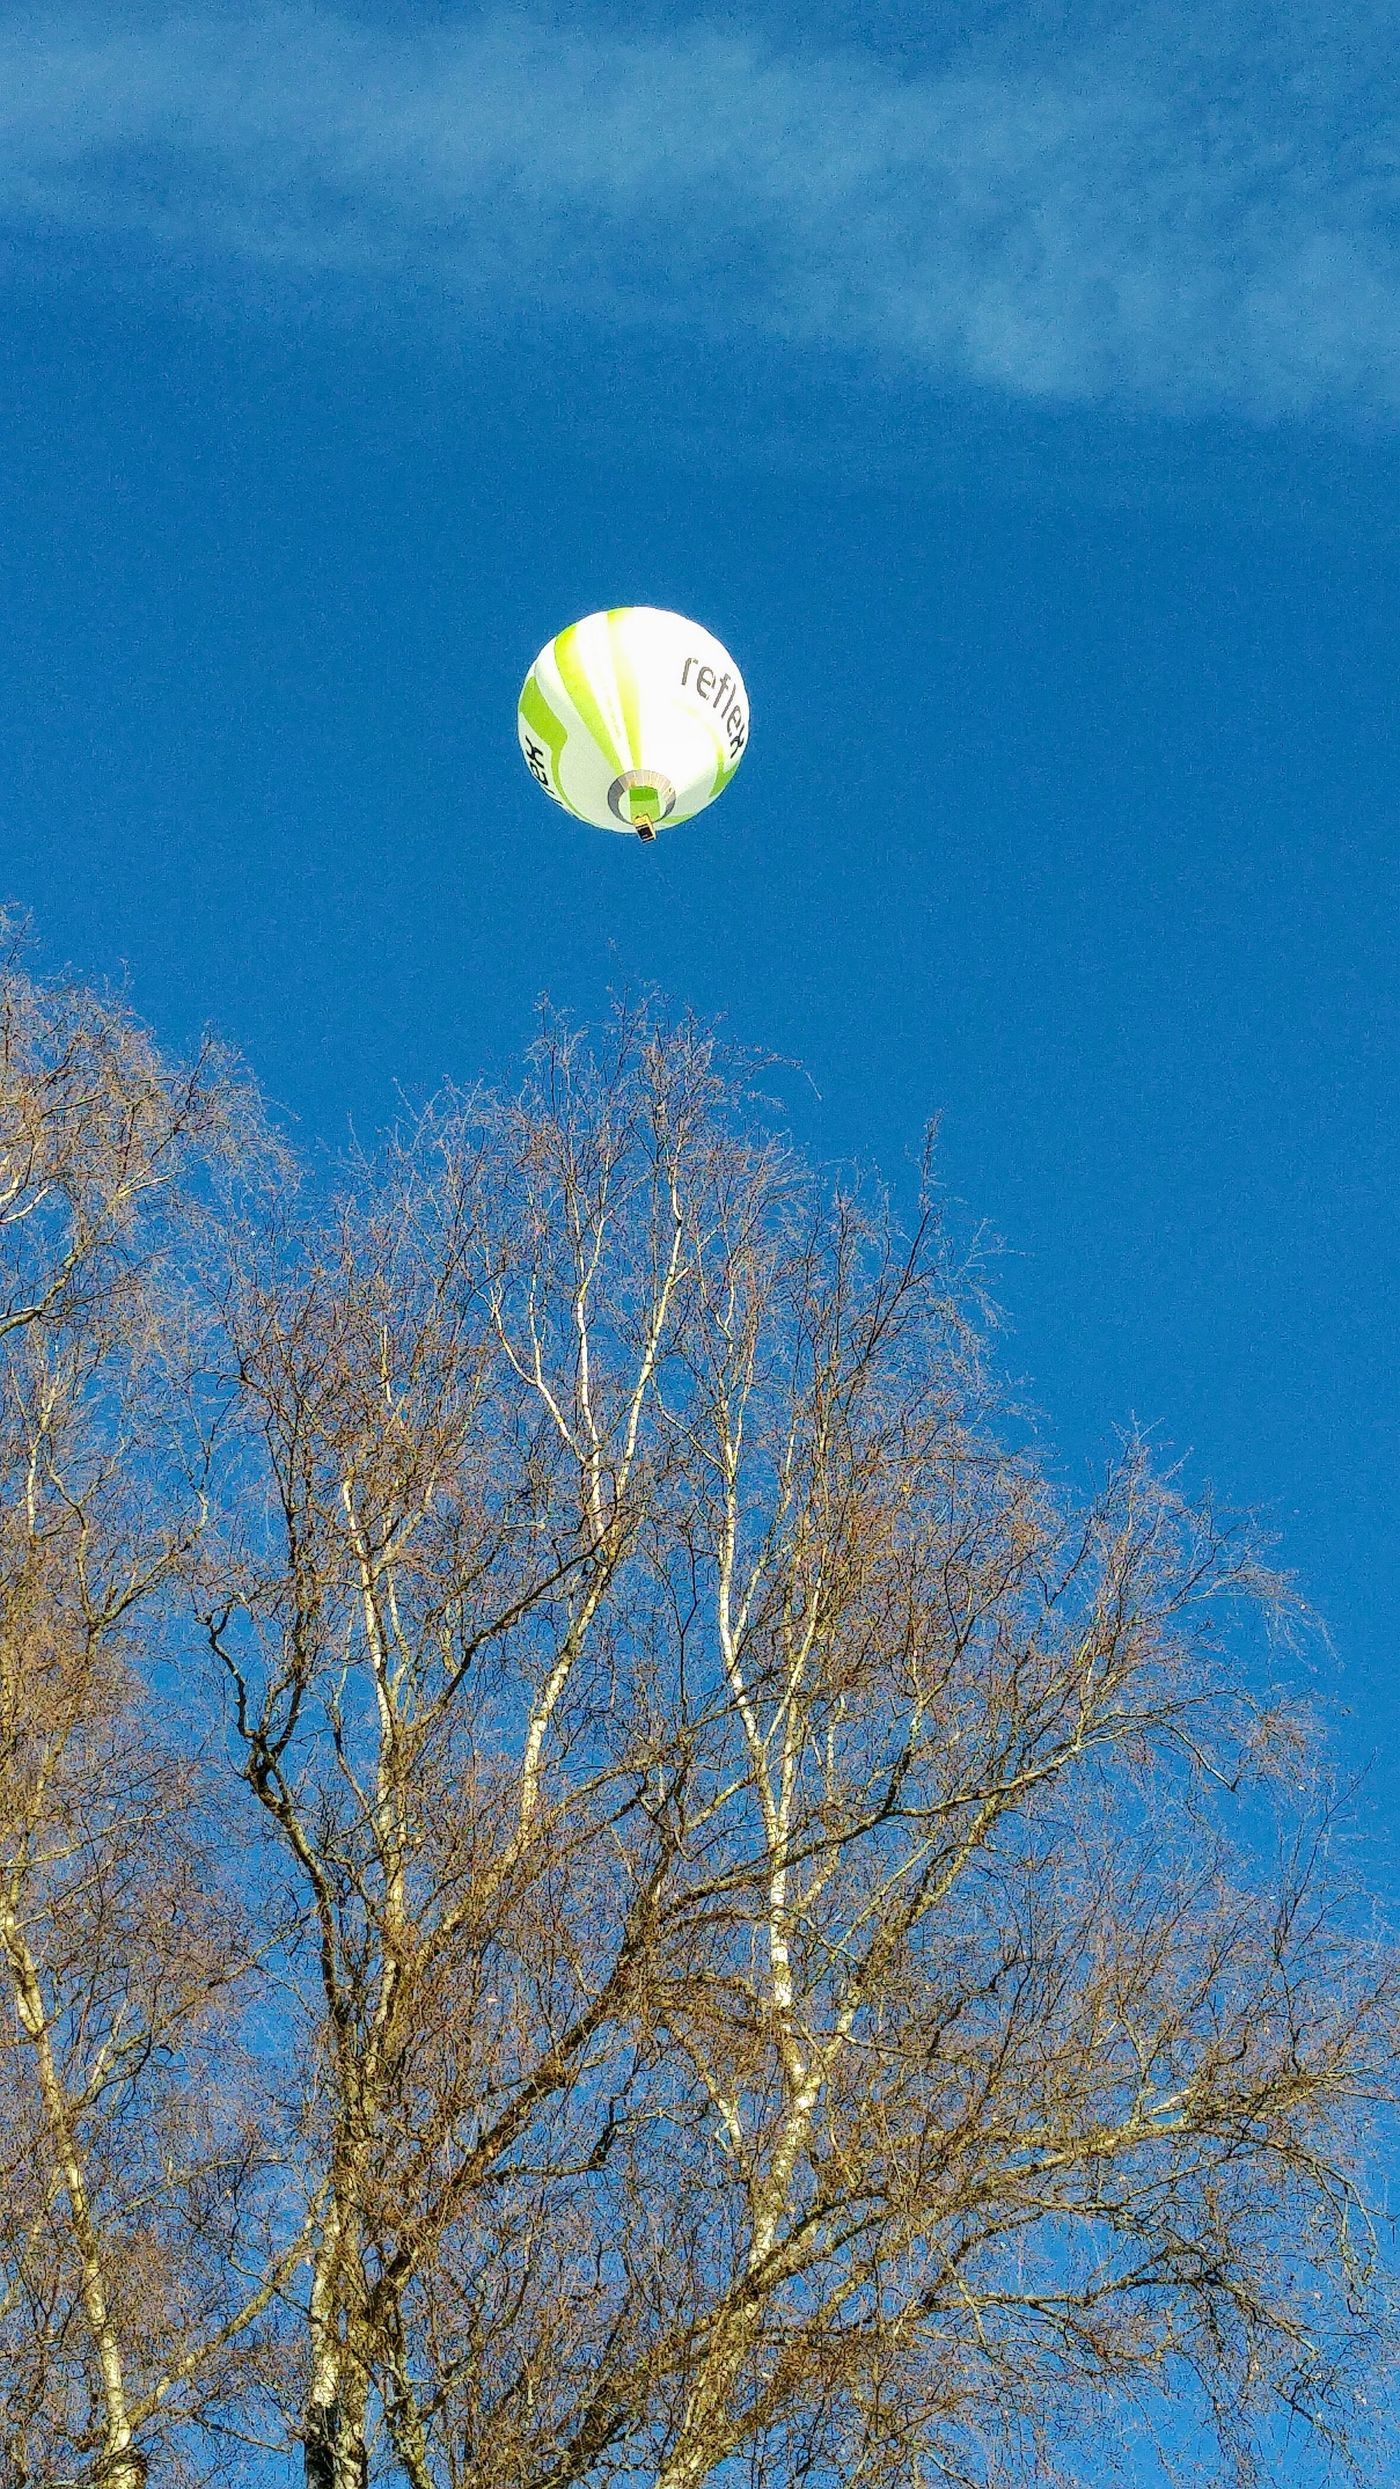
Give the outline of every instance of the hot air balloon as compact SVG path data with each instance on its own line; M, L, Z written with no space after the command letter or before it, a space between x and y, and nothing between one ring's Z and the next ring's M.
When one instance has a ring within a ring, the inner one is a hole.
M660 826L688 821L720 794L737 769L748 739L749 706L737 665L711 633L673 612L638 605L595 613L569 626L546 645L530 669L519 700L518 732L526 763L541 786L573 816L597 826L654 839Z

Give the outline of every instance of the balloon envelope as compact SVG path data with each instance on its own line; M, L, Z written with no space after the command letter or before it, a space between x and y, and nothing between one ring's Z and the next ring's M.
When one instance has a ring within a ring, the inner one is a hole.
M527 765L543 788L576 817L602 828L631 831L687 821L711 802L735 773L748 740L749 705L738 667L713 635L677 614L644 606L596 612L559 633L539 654L522 688L517 729Z

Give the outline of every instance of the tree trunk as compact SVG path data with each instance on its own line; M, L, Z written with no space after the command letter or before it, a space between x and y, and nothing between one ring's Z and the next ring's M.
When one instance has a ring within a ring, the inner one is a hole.
M308 2405L304 2441L304 2489L367 2489L368 2462L362 2418L357 2422L337 2398L325 2403L314 2401Z
M128 2445L106 2458L98 2477L101 2489L145 2489L148 2468L145 2456L133 2445Z

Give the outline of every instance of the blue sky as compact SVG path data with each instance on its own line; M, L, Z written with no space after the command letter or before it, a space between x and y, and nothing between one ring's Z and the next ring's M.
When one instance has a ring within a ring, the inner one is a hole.
M362 5L0 10L0 888L33 910L48 952L101 975L129 965L134 1001L175 1042L215 1018L311 1139L375 1129L403 1088L510 1069L542 991L580 1012L647 980L806 1067L786 1092L809 1147L901 1168L931 1112L958 1215L998 1233L1006 1359L1074 1476L1138 1418L1230 1499L1261 1505L1334 1635L1349 1762L1373 1757L1372 1820L1384 1838L1396 1795L1397 1421L1397 670L1400 654L1400 8L1376 6L954 6L931 15L889 0L784 11ZM693 612L734 649L754 697L752 752L720 808L652 850L568 825L525 776L513 740L518 680L545 636L595 606L638 600Z

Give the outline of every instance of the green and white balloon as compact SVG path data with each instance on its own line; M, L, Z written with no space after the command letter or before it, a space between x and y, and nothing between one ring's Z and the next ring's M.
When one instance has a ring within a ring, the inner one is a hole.
M749 734L749 703L736 663L712 634L677 614L647 606L597 612L561 631L539 654L526 679L519 702L518 731L524 759L541 786L574 816L601 828L649 834L694 817L721 793L738 768Z

